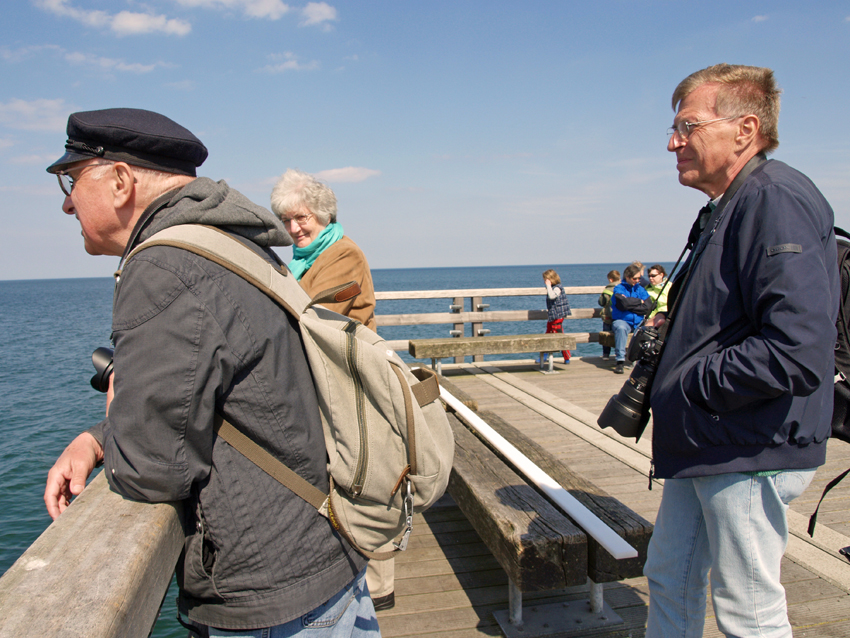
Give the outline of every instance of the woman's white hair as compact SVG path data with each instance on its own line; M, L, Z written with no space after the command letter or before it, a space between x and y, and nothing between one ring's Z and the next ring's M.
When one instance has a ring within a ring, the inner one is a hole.
M295 169L287 169L275 185L271 194L271 209L278 217L282 218L288 213L296 213L304 209L315 215L320 224L324 226L337 221L337 202L333 191L326 185L311 175Z

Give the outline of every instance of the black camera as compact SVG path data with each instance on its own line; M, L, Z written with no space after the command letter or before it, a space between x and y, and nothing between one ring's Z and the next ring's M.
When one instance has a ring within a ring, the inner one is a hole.
M602 428L612 427L619 434L624 437L634 437L638 441L647 424L650 415L649 400L649 391L658 366L664 342L660 339L656 328L644 326L636 331L631 340L627 354L628 359L636 362L634 369L619 393L611 398L597 420L598 425Z
M97 373L91 379L91 385L96 390L104 393L108 391L110 378L113 372L113 350L105 347L99 347L92 353L92 362Z

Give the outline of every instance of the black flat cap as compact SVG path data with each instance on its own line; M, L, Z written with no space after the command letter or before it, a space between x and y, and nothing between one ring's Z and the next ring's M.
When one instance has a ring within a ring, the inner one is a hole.
M189 131L172 120L160 114L146 110L127 108L116 108L73 113L69 116L67 127L68 139L65 146L66 153L46 169L51 173L57 173L77 162L98 157L127 163L132 165L196 177L196 168L207 159L208 151L201 141Z

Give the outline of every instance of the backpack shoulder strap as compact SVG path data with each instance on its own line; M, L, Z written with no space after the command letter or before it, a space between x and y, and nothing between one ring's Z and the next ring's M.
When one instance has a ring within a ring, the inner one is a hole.
M215 431L221 438L265 472L289 489L298 496L320 511L325 507L328 495L323 492L304 479L243 433L216 412L215 417Z
M216 263L242 277L274 299L296 318L300 318L303 313L313 302L291 274L284 266L277 267L237 240L218 228L197 224L187 224L170 227L159 232L135 248L127 257L127 262L140 251L153 246L170 246L189 251Z

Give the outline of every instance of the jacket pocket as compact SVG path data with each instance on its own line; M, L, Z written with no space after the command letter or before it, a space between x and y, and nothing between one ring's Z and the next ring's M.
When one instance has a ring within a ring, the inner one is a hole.
M199 506L196 517L196 525L193 533L187 536L184 546L184 566L183 585L189 595L197 599L222 599L215 586L213 576L216 564L218 551L207 533L207 525Z

